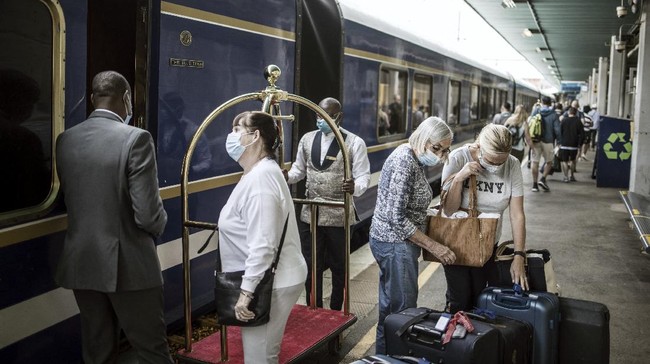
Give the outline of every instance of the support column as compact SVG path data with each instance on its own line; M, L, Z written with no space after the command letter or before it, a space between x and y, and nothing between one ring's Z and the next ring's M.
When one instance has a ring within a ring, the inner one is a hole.
M638 69L637 77L633 119L634 123L633 128L633 147L630 176L630 185L629 190L642 195L650 197L650 158L647 158L650 154L650 52L650 28L647 22L650 9L650 2L646 1L643 4L643 12L641 16L639 34L640 38L639 43L639 49L637 69Z
M597 100L598 80L598 72L596 68L592 68L591 84L590 89L589 104L591 105L596 104Z
M606 114L607 99L607 92L608 86L607 81L608 65L608 61L607 57L599 57L598 78L598 83L597 102L598 109L602 114Z
M608 86L606 114L611 116L620 117L622 116L622 107L625 76L624 71L626 60L626 51L618 52L615 48L615 43L618 37L614 35L611 39L610 54L609 79Z

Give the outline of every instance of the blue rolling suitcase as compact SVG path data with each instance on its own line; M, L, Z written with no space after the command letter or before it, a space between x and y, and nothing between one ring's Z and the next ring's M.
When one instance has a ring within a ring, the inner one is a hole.
M533 337L532 364L556 364L558 357L558 345L560 316L559 309L559 299L555 294L544 292L532 292L520 294L516 294L514 290L490 287L484 290L478 298L477 307L492 311L497 315L531 323L533 330Z
M610 355L609 309L604 305L596 302L560 297L560 311L561 317L559 339L559 364L608 364Z
M384 324L384 331L387 353L392 356L404 355L427 359L433 363L474 364L499 364L499 333L488 324L469 318L474 327L474 332L467 332L463 338L452 338L450 342L443 344L444 333L436 329L436 324L443 313L425 308L408 308L398 313L387 315Z

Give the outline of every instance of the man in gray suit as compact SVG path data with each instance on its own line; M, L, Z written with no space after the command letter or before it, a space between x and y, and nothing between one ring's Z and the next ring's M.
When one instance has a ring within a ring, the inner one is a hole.
M132 115L131 88L123 76L113 70L97 74L93 79L91 100L95 109L86 121L67 130L58 137L56 148L57 168L68 214L68 227L63 250L56 273L56 282L63 287L73 290L80 312L84 363L115 362L118 350L120 328L136 351L141 363L172 363L166 339L163 305L163 281L154 239L163 233L167 218L159 193L153 140L149 132L127 125Z

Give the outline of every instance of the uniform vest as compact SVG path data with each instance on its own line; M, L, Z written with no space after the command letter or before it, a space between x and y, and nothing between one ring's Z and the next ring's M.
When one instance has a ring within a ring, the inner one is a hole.
M322 133L318 130L306 134L302 152L306 159L306 195L308 199L319 199L339 201L344 201L344 194L341 189L344 172L344 164L338 143L333 140L322 163L320 162ZM344 210L339 207L317 206L318 226L343 226ZM352 151L350 145L354 144L355 135L348 133L342 133L349 155L352 156ZM310 223L311 212L309 204L302 206L301 220L306 223ZM355 223L354 210L351 206L350 215L350 224Z

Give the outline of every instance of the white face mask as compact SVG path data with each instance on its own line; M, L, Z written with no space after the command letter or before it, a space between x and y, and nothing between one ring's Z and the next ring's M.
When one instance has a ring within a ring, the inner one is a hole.
M124 97L126 97L125 104L126 113L127 113L126 117L123 121L124 124L129 124L130 121L132 117L132 107L130 98L128 90L125 93Z
M498 172L504 168L505 162L499 165L495 165L491 164L484 159L482 155L482 151L480 149L479 154L479 162L482 167L489 173L493 174Z
M254 132L243 133L239 132L232 132L227 136L226 143L226 148L227 152L231 158L237 162L241 157L247 147L254 143L253 141L245 146L242 145L240 139L242 135L246 135L254 133Z

